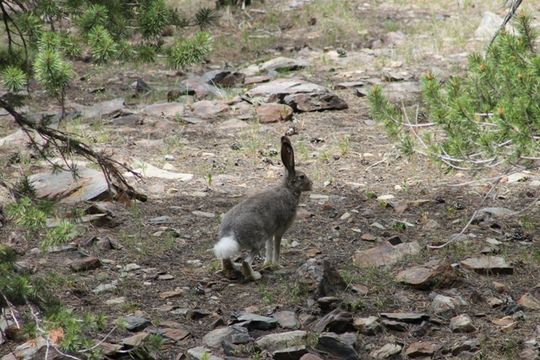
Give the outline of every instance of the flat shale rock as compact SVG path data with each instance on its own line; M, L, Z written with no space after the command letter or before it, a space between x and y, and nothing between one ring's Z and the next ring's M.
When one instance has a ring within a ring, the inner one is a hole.
M259 67L261 71L292 71L304 68L309 66L309 62L304 60L282 57L278 57L273 59L272 59L261 64Z
M297 112L309 112L327 110L341 110L348 109L347 103L345 102L335 94L327 91L323 92L301 93L288 95L283 98L283 102L288 105Z
M275 313L274 312L274 317L278 322L278 323L281 328L290 329L295 329L299 328L300 324L297 317L295 312L291 311L279 311Z
M280 333L269 334L259 338L255 341L256 345L260 348L268 351L273 352L277 350L287 348L292 346L305 345L307 340L307 332L302 330L293 331Z
M232 326L220 328L214 330L208 333L204 336L202 340L203 344L209 347L214 348L220 348L224 340L226 340L234 344L239 344L248 342L252 340L249 334L247 329L240 326L232 325Z
M316 348L319 352L328 354L336 358L346 360L359 360L360 358L354 347L356 340L356 334L353 333L340 335L330 332L324 332L319 335L318 341Z
M213 355L212 356L211 350L201 346L193 348L192 348L187 351L187 359L190 360L224 360L223 358Z
M420 323L425 320L429 320L429 315L428 315L424 313L402 312L395 312L393 313L381 313L380 316L385 318L391 320L407 323Z
M414 266L397 273L396 280L402 283L418 289L429 289L435 287L441 287L449 285L452 283L455 277L452 267L449 265L442 264L438 262L429 262L421 266Z
M441 347L440 345L430 342L421 341L419 342L414 342L406 349L405 354L410 358L428 357L432 357Z
M393 245L388 242L386 242L367 250L357 250L353 257L354 264L363 268L368 267L388 265L393 265L407 255L414 255L419 253L421 248L419 243L415 241L411 242Z
M400 353L402 349L402 346L398 344L389 343L387 344L386 344L382 347L371 352L370 355L372 358L379 359L387 359L391 357Z
M336 309L326 315L310 326L314 331L320 333L326 331L338 333L343 333L349 331L354 331L355 329L353 325L353 316L350 312L339 309Z
M287 121L292 120L293 110L290 106L284 104L270 103L265 103L267 104L262 104L256 108L257 117L260 123L273 123Z
M382 330L381 324L377 316L370 316L365 318L358 318L354 319L353 324L356 329L363 335L374 335Z
M275 318L248 313L244 313L237 317L236 321L239 325L251 330L255 329L260 330L269 330L275 328L277 325L277 321Z
M469 258L461 261L461 265L465 268L472 270L478 273L487 275L494 274L513 274L513 267L509 264L506 261L503 257L493 256L483 256L479 257Z
M202 80L211 85L215 85L223 87L232 87L243 84L246 76L242 73L234 71L226 70L213 70L208 72L207 72L202 76Z

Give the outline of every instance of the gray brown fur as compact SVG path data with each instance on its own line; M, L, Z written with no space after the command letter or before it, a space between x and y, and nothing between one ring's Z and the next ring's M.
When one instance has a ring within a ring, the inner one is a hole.
M252 271L250 266L253 259L264 246L266 250L265 266L279 267L279 253L282 236L294 221L298 204L302 192L311 190L312 182L303 172L295 170L294 153L292 146L288 138L284 136L281 140L281 157L286 170L286 175L281 184L249 197L229 210L222 219L219 231L219 240L230 236L238 243L241 249L249 250L249 254L242 265L249 274L243 274L256 280L261 275ZM222 259L225 267L229 259Z

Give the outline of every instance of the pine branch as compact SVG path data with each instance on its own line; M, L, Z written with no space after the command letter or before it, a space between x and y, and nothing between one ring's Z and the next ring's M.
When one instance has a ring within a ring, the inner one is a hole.
M116 190L120 193L119 195L125 194L130 197L142 201L147 201L147 196L138 192L130 185L122 174L122 171L126 171L132 174L138 179L142 179L141 175L128 166L101 152L96 152L88 145L72 137L68 134L62 131L31 122L21 114L15 110L11 104L3 98L0 98L0 106L12 115L15 121L28 136L33 147L37 149L41 156L52 164L52 162L32 136L32 131L41 136L46 142L46 144L52 144L62 155L65 165L65 169L70 170L76 177L76 170L63 155L66 150L76 153L97 164L102 171L107 182L110 191Z
M487 52L490 49L493 43L501 31L504 30L509 21L514 17L518 9L522 2L522 0L509 0L507 4L510 3L510 9L504 19L501 25L497 31L496 31L487 47Z

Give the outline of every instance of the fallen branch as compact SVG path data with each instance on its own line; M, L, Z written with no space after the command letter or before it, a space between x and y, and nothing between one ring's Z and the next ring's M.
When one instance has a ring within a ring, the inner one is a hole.
M21 128L29 138L32 146L36 149L43 158L52 163L44 150L48 145L52 144L59 152L65 164L64 170L70 170L76 177L76 168L70 164L64 154L72 152L82 156L98 165L103 173L108 185L109 190L112 194L116 190L120 197L125 194L130 198L134 198L141 201L147 201L147 196L138 192L130 185L122 174L124 170L134 175L137 179L141 180L142 178L140 174L132 169L127 165L116 160L109 155L102 152L97 152L91 149L91 147L62 131L45 126L31 121L15 110L13 106L3 98L0 98L0 106L12 115L15 121ZM36 133L45 140L45 146L40 146L33 137L31 133ZM59 166L56 162L53 166L57 167Z

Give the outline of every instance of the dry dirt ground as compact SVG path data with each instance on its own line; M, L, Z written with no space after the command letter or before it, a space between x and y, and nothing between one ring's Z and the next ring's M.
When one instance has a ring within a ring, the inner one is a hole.
M402 157L381 128L370 120L366 99L347 89L334 91L350 105L348 110L295 114L293 123L260 124L254 119L245 121L246 127L228 129L223 118L190 125L178 119L147 118L142 126L113 127L104 120L76 120L66 126L100 149L113 150L117 157L131 164L136 158L160 167L170 163L177 172L195 174L191 181L183 182L149 178L137 186L150 195L149 201L127 207L113 205L118 226L111 228L87 225L81 227L81 240L92 236L112 238L122 247L115 250L84 249L102 260L103 265L95 270L75 274L64 264L81 256L78 251L36 255L28 251L39 245L39 239L28 239L18 245L26 251L21 260L37 269L36 276L46 276L57 293L70 308L108 315L112 327L115 319L140 311L157 327L173 320L191 333L186 339L164 345L160 358L173 359L200 343L203 336L220 324L227 324L233 314L246 310L266 316L277 309L295 311L302 320L321 313L296 276L296 269L312 257L327 259L340 271L349 288L339 296L355 317L377 316L382 312L430 312L433 291L465 300L450 316L431 316L433 320L421 325L409 325L405 332L386 329L374 336L358 335L357 350L361 359L368 359L371 351L391 342L405 347L397 358L405 357L405 349L415 341L429 341L448 349L467 339L478 339L479 347L471 359L518 359L526 341L538 336L539 310L524 309L511 328L505 329L491 322L516 313L508 307L528 292L538 297L538 274L540 269L539 214L537 206L509 218L468 225L465 238L440 249L429 249L425 245L442 244L465 227L474 211L483 207L503 207L515 210L526 208L540 195L540 188L532 184L538 173L531 170L526 181L513 183L504 178L493 188L495 177L523 170L507 167L471 173L448 170L420 157ZM329 87L346 80L365 80L367 84L382 81L385 73L399 73L415 81L428 69L444 76L463 69L467 52L480 48L483 42L472 37L485 9L502 13L499 2L439 1L353 1L347 2L319 0L285 12L279 10L289 2L257 3L245 14L223 13L224 31L215 30L216 49L207 66L222 67L225 62L239 67L280 55L296 58L299 52L312 60L311 67L293 74ZM277 272L263 272L263 279L255 283L227 280L218 271L211 249L217 237L219 217L248 193L279 182L282 170L280 157L271 150L279 148L279 137L293 126L297 133L291 137L297 156L297 166L314 179L314 190L301 198L299 218L287 233L281 261L285 268ZM173 89L183 77L167 70L164 65L134 67L121 65L95 67L77 63L78 77L69 93L70 101L87 104L124 95L131 103L164 101L166 91ZM467 258L480 256L489 238L501 242L489 251L505 258L513 267L512 275L480 275L458 266L453 284L431 290L416 290L395 280L397 272L435 259L453 265ZM418 241L423 248L418 255L406 257L392 266L357 267L352 260L353 255L396 235L404 242ZM466 313L473 319L474 331L466 334L450 331L449 317ZM129 83L140 76L156 90L148 96L134 99ZM4 168L10 176L37 168L21 164ZM117 281L117 289L95 295L96 286ZM396 42L384 43L388 33L401 31L405 37ZM47 110L47 100L38 96L30 108ZM15 129L4 116L0 132L7 135ZM130 333L117 330L107 340L116 343ZM159 294L178 289L182 296L162 300ZM351 62L335 56L335 48L353 54ZM10 223L0 229L3 239L17 229ZM487 302L491 298L502 299L503 305L494 308ZM107 300L124 296L124 303L107 305ZM393 194L392 206L376 197ZM165 223L154 225L150 219L166 215ZM127 272L121 269L134 262L141 268ZM502 282L507 288L500 294L493 281ZM2 156L5 160L17 149L4 149ZM176 237L160 231L165 227L175 229ZM433 358L454 358L441 350ZM89 91L103 86L106 90L97 94ZM159 280L158 275L171 274L171 279ZM187 315L180 309L201 310ZM252 353L246 357L259 358L263 355ZM165 161L165 155L172 155L175 160ZM317 19L315 25L307 25L311 18ZM0 356L9 351L3 346ZM254 338L265 332L253 332Z

